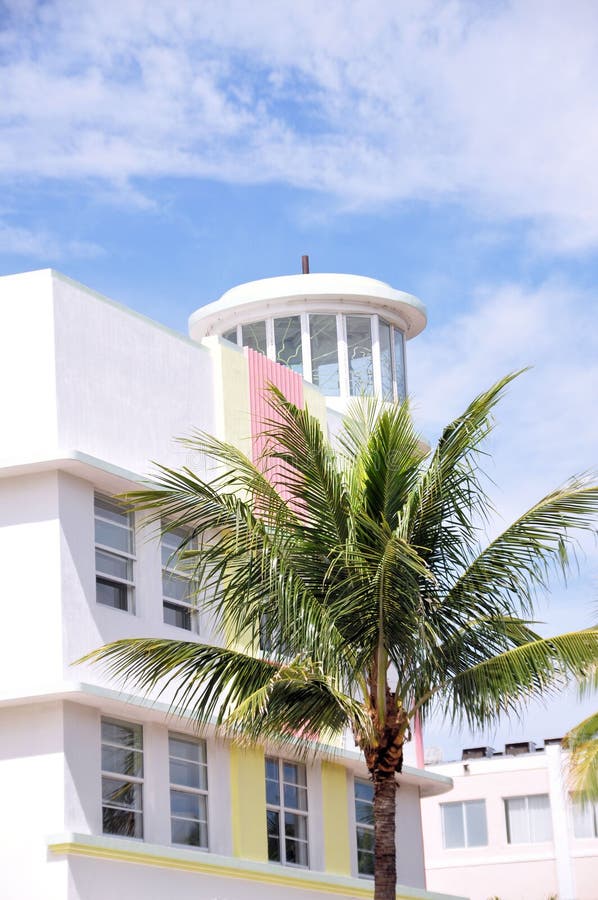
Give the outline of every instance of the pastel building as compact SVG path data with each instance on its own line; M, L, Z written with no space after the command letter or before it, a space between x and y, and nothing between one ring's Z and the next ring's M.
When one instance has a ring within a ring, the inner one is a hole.
M393 399L405 393L405 343L425 326L425 312L417 299L372 279L342 275L300 275L241 285L191 316L189 338L135 313L50 270L0 278L0 400L2 412L0 459L0 559L3 575L0 639L0 895L8 900L98 900L107 896L207 900L313 900L328 895L352 900L371 896L372 835L368 820L371 791L363 761L350 742L307 763L279 753L275 746L243 751L207 731L198 738L188 720L167 715L167 697L158 703L126 693L97 668L71 665L86 652L120 636L160 636L210 642L225 641L203 610L188 601L188 583L171 558L176 536L158 540L114 496L137 485L155 460L172 467L204 465L173 439L198 427L257 453L265 383L273 381L333 429L351 394L371 393ZM443 896L426 891L420 800L450 790L450 778L418 768L414 756L399 780L397 845L401 898Z
M464 894L474 900L595 900L598 896L598 803L582 804L571 792L567 768L567 754L561 749L560 740L548 740L538 749L531 743L510 744L500 754L487 747L463 751L463 760L428 766L427 771L450 777L455 786L449 795L425 799L422 803L427 879L430 889Z

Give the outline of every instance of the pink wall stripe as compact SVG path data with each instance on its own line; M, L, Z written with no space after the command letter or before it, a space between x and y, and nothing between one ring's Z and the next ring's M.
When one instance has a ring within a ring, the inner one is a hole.
M413 734L415 742L417 768L424 768L424 751L423 732L419 715L417 713L414 718L414 725Z

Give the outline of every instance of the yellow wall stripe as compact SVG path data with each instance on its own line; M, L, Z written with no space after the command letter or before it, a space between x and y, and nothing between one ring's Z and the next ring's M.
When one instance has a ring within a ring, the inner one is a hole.
M230 749L231 793L233 840L233 852L236 857L263 862L267 861L266 812L265 801L265 772L264 753L261 748L243 748L232 744Z
M349 839L349 824L347 787L347 772L343 766L329 761L322 761L322 786L325 868L326 872L341 875L351 875L351 855Z

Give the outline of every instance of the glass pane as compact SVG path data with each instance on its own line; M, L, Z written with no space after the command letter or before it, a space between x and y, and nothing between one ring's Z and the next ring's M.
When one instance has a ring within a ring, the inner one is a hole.
M356 800L355 809L356 820L358 823L372 825L374 824L373 811L373 804L366 801L362 801Z
M107 745L102 745L102 771L110 772L137 777L141 777L143 773L143 757L141 752L137 751L118 748Z
M374 854L366 851L358 850L358 873L364 875L374 875Z
M94 499L94 510L95 514L120 525L129 527L131 524L130 514L117 502L103 497L96 496Z
M297 315L274 319L274 333L275 339L276 361L289 367L294 371L300 374L303 372L301 323L300 316Z
M279 775L279 771L278 760L271 758L266 758L265 763L265 770L266 778L278 781Z
M287 838L285 841L285 846L286 862L293 865L298 865L307 867L308 863L308 848L307 843L300 842L292 839Z
M102 719L101 724L101 736L102 741L142 750L142 726L108 719Z
M200 741L169 735L169 752L171 756L199 763L206 763L206 746L204 741Z
M143 823L142 814L113 809L104 807L102 811L103 823L103 832L106 833L138 838L143 838Z
M126 585L117 583L110 582L102 578L96 578L96 601L101 604L122 610L129 610L128 597L129 589Z
M357 828L357 845L358 849L373 852L375 844L374 835L374 831L370 829Z
M106 575L130 581L132 581L132 561L120 556L115 555L96 549L95 554L96 572Z
M394 343L395 371L398 399L401 401L405 399L406 395L405 361L403 333L398 329L394 327Z
M267 355L266 325L265 320L242 326L241 330L242 334L242 345Z
M487 828L485 800L465 802L465 810L467 837L467 846L474 847L487 845Z
M527 814L527 806L525 797L505 799L505 804L507 823L507 834L509 843L520 843L529 841L529 826Z
M373 783L355 780L355 797L358 799L367 800L373 803L374 793Z
M192 630L192 621L191 612L188 608L167 603L163 604L163 623L187 630Z
M552 828L549 799L547 795L528 796L528 805L530 824L530 841L535 842L551 841L552 837Z
M446 849L465 847L465 837L463 819L463 804L459 803L441 805L443 824L444 845Z
M222 337L227 340L237 345L237 328L235 327L223 333Z
M171 790L170 794L171 808L171 814L195 819L204 818L206 816L200 816L200 804L199 806L200 795L193 793L181 791Z
M591 803L583 803L579 800L573 800L572 807L574 834L576 838L592 838L596 836L594 824L595 820L594 816L595 814Z
M268 804L275 805L280 805L280 798L279 785L278 781L275 782L267 778L266 783L266 800Z
M349 384L351 396L373 395L374 391L373 376L372 342L371 337L371 320L369 316L346 316L347 343L349 366Z
M283 765L283 778L284 782L295 785L306 786L306 771L304 766L299 764L294 764L285 762Z
M280 840L277 834L268 834L268 857L269 861L279 862L281 861L280 850Z
M284 784L284 805L294 809L307 810L307 792L306 788L302 788L297 786Z
M171 839L173 843L195 846L207 847L207 828L205 824L200 822L181 819L171 818Z
M206 789L202 782L201 772L204 768L195 763L171 759L170 762L170 783L198 789Z
M95 543L116 549L128 553L132 553L132 531L128 528L123 528L113 524L96 519L95 522Z
M116 807L132 809L140 811L142 807L142 784L123 781L106 777L102 777L102 799L104 804Z
M285 836L303 840L307 840L307 817L293 813L285 812L284 823L285 821Z
M340 392L336 315L310 315L309 320L312 367L312 379L314 384L319 387L323 394L327 396L339 396Z
M163 596L174 600L190 602L191 598L192 587L189 579L169 573L163 573L162 578L162 586Z
M392 359L391 348L391 329L389 324L379 318L379 342L380 354L381 376L382 396L384 400L390 401L394 400L393 393Z

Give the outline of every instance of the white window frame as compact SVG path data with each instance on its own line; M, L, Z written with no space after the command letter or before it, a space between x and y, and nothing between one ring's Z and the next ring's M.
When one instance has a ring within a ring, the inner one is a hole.
M182 530L178 529L173 531L162 533L160 541L161 567L161 585L163 620L164 624L179 630L197 634L199 630L199 618L197 604L192 600L181 600L165 596L163 578L173 576L178 579L185 580L189 586L189 593L192 593L193 585L193 577L177 567L176 548L165 548L174 550L165 564L162 560L164 538L170 535L179 543L183 536ZM164 611L166 605L173 606L188 611L190 616L190 629L164 622ZM187 544L188 549L192 549L192 544Z
M309 822L309 792L307 774L307 768L305 764L294 760L267 755L265 759L265 764L269 761L277 763L278 773L279 805L266 802L266 812L270 811L277 812L279 816L279 834L280 860L272 860L268 858L269 862L299 869L310 869ZM306 825L306 839L292 838L296 843L305 843L307 861L306 865L287 861L286 854L285 813L287 813L304 817ZM284 784L295 786L297 784L284 781L284 763L303 768L305 775L306 809L302 810L286 806L284 800ZM266 781L266 767L263 775ZM267 816L266 818L266 838L267 834Z
M507 843L510 845L540 843L548 843L553 841L553 833L551 812L550 795L544 791L537 794L525 795L515 795L503 798L503 802L505 814L505 821L507 837ZM532 838L531 817L530 818L529 800L536 797L546 797L548 802L547 809L550 836L546 839L540 840ZM509 814L508 803L513 800L525 800L525 806L527 833L527 840L519 841L513 841L511 837L509 823Z
M485 798L472 798L468 800L440 803L443 849L450 851L488 846L488 829L486 803ZM482 844L478 843L471 843L469 833L468 818L466 814L466 806L476 804L483 803L486 835L486 842ZM448 847L447 840L444 809L448 807L460 807L463 828L464 844Z
M134 552L135 548L135 525L134 514L123 507L123 511L127 516L129 524L125 526L105 517L98 513L97 501L103 501L118 507L123 505L110 496L95 492L94 497L94 528L96 521L102 521L110 525L130 532L132 553L100 543L94 540L94 561L96 584L97 586L98 579L115 584L125 585L127 593L127 608L123 610L97 600L97 589L96 593L96 602L102 607L135 615L135 570L136 556ZM131 579L124 579L109 573L103 573L97 569L96 549L110 556L116 557L130 561L132 575Z
M355 826L355 850L356 854L355 858L356 870L359 878L372 880L375 875L359 871L359 844L358 837L359 831L370 833L374 838L375 827L373 823L371 825L359 822L357 816L357 803L356 784L366 784L373 789L373 784L369 779L353 777L353 815ZM360 798L360 802L367 802ZM374 858L375 851L371 851ZM373 808L373 795L372 797L372 810Z
M104 802L102 788L101 799L102 833L135 840L143 840L145 824L144 819L144 755L143 726L139 723L122 720L109 716L101 716L101 724L106 723L139 730L140 738L140 748L132 748L126 745L104 740L100 732L101 750L104 746L131 751L141 754L141 776L130 775L120 772L113 772L103 768L102 762L100 765L102 786L105 777L115 781L120 781L124 784L133 783L141 786L141 805L139 809L135 808L121 807ZM131 812L139 815L141 819L141 835L124 835L117 832L104 831L103 816L105 808Z
M200 823L204 820L178 815L174 815L171 808L170 816L171 826L171 843L175 846L191 848L196 848L200 850L209 850L209 818L208 797L209 785L208 776L207 745L205 740L191 737L182 733L169 732L169 796L175 791L181 793L187 793L205 797L206 818L205 822L207 837L206 844L183 844L175 842L172 837L172 820L196 822ZM206 788L196 788L186 785L180 785L170 780L170 762L174 760L190 763L199 767L205 769L205 778ZM174 756L170 750L170 738L180 741L196 745L203 748L203 755L205 762L200 761L199 763L180 757Z
M573 835L576 840L596 840L598 837L598 800L583 800L573 794L570 796L572 829ZM578 834L578 824L579 820L578 816L583 816L588 820L593 834Z

